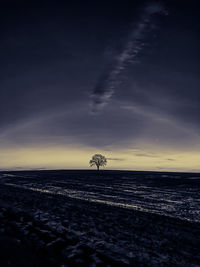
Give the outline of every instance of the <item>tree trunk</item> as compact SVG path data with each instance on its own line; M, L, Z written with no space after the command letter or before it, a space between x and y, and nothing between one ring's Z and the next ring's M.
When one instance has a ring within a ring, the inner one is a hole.
M97 164L97 169L99 172L99 166Z

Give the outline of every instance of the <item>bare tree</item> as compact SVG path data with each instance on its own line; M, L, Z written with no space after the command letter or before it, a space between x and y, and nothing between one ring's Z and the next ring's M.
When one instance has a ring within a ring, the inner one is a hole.
M100 166L105 166L107 164L107 160L106 160L105 156L104 156L100 154L96 154L92 156L92 158L89 163L90 165L91 166L95 166L96 165L97 169L98 171Z

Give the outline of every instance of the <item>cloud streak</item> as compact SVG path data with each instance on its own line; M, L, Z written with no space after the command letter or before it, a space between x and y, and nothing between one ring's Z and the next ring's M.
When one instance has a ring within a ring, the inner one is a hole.
M107 160L114 161L124 161L126 159L122 158L106 158Z
M138 61L138 57L139 53L144 49L145 43L146 35L152 31L152 15L157 14L163 14L168 15L163 5L156 3L147 4L143 9L142 13L132 29L122 50L115 60L114 64L110 68L106 69L99 79L95 87L90 96L91 100L92 113L96 114L100 110L106 105L114 93L117 86L121 83L120 76L130 63L132 64Z

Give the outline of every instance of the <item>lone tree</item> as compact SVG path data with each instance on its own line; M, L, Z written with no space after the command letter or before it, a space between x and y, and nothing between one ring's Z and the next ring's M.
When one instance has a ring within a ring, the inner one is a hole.
M89 163L90 165L91 166L95 166L96 165L97 169L98 171L100 166L105 166L107 164L107 160L106 160L105 156L104 156L100 154L96 154L92 156L92 158Z

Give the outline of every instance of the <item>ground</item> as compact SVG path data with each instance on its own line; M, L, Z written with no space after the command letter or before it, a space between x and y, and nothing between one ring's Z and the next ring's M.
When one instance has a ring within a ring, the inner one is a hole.
M200 175L196 174L163 173L143 172L133 172L61 171L35 171L31 172L0 172L0 266L145 266L200 266L200 211L199 207L200 201Z

